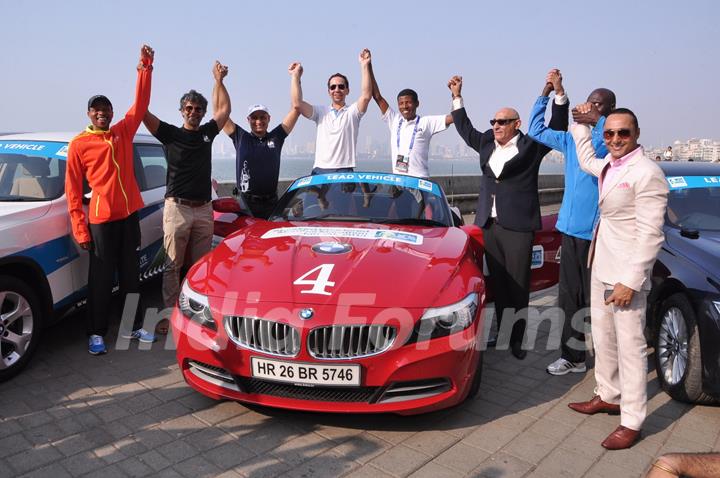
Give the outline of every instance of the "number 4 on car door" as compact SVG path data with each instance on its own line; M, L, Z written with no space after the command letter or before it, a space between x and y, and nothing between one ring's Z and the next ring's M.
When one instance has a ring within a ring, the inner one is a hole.
M301 290L300 293L324 295L331 295L331 293L325 290L328 287L333 287L336 283L329 280L334 264L322 264L305 273L292 283L295 285L311 285L313 288L306 290ZM311 276L317 272L317 276L315 280L307 278Z

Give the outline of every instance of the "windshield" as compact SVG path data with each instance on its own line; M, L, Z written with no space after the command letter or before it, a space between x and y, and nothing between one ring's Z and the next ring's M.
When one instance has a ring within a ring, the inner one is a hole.
M338 173L305 177L297 180L283 196L270 218L271 221L307 221L312 220L384 223L448 227L452 225L451 214L445 198L441 190L435 183L414 177L375 173Z
M0 201L39 201L55 199L61 196L64 192L65 160L36 156L28 156L20 154L0 154Z
M702 177L684 176L678 185L677 178L668 178L671 188L668 199L668 204L666 217L669 224L684 229L720 231L720 177Z
M67 143L61 142L30 141L24 140L6 140L0 136L0 201L44 201L58 198L63 195L67 149Z

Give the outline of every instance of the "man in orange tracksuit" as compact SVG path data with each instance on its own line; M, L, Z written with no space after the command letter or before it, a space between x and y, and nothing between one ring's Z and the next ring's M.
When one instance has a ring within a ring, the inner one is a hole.
M80 247L89 251L90 257L88 282L87 331L89 338L89 353L95 355L107 353L103 337L107 332L107 315L116 269L118 273L122 296L139 291L139 267L137 251L140 245L140 229L137 211L144 205L134 174L133 157L133 138L149 106L154 52L149 46L143 45L141 49L135 101L123 119L111 127L113 115L112 105L107 97L100 95L92 96L88 102L88 116L92 124L70 142L68 153L65 188L73 234ZM142 329L142 317L138 310L131 332L124 337L152 343L156 337ZM92 191L87 218L82 206L84 177Z

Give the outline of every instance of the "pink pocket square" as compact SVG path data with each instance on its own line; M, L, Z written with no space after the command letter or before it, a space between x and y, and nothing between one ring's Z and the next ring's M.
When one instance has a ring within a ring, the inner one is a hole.
M621 182L623 183L619 183L617 187L620 189L628 189L632 186L627 182Z

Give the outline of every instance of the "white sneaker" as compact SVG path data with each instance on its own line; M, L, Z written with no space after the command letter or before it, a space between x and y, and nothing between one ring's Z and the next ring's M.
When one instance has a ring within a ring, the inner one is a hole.
M573 363L563 358L560 358L547 366L546 370L549 374L558 376L567 374L571 372L576 373L582 373L586 372L586 367L584 363Z

